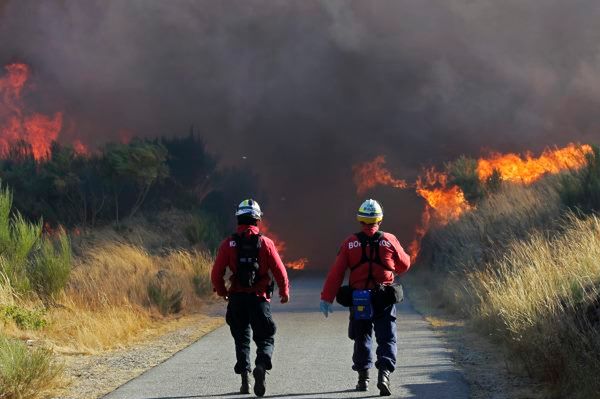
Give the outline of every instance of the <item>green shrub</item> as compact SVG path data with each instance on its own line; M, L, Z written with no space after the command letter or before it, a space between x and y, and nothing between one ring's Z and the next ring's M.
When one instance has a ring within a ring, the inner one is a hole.
M0 335L0 399L34 399L46 397L59 387L61 381L62 367L52 361L52 352L43 348L29 349L24 343Z
M165 315L180 312L183 308L183 290L177 285L176 277L172 278L169 272L165 270L160 270L153 280L148 285L148 296L152 304L156 306L162 315Z
M7 277L11 287L18 292L27 292L33 290L43 299L47 299L53 296L64 288L68 279L71 268L71 247L67 235L63 232L59 233L56 246L51 238L42 238L42 221L31 223L25 220L18 212L11 216L12 200L12 194L9 189L0 187L0 272Z
M193 278L193 283L196 294L201 297L206 295L212 291L212 284L210 278L210 274L201 274L203 275L198 275Z
M449 176L449 184L458 186L463 192L466 198L469 203L474 203L480 200L484 195L484 188L481 183L477 171L477 160L463 156L462 156L457 159L446 164L446 169Z
M12 287L18 291L24 292L30 289L26 268L29 255L34 248L41 234L42 228L41 222L34 224L29 223L23 219L21 215L17 213L11 217L12 199L13 199L11 191L7 188L0 188L0 272L4 273L8 278Z
M191 223L185 227L185 235L191 245L203 244L211 251L215 251L222 240L222 234L218 220L212 215L205 213L199 213L193 217Z
M10 305L8 306L0 307L0 320L4 319L5 321L12 320L20 329L33 330L38 330L46 326L47 322L44 317L44 310L30 310L14 305Z
M586 155L586 165L580 170L564 176L561 182L562 183L560 191L561 201L566 207L579 210L588 213L593 211L600 212L600 147L593 146L592 152Z
M30 262L27 270L29 279L34 289L42 299L49 299L64 289L68 281L71 270L71 265L72 257L70 240L64 232L61 232L56 240L49 238L44 238L41 242L38 251L34 254L33 258Z

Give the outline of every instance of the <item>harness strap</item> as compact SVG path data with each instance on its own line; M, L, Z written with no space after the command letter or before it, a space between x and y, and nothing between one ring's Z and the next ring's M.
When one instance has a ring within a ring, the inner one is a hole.
M368 277L364 288L367 289L370 282L374 280L373 271L373 264L377 265L389 271L393 271L395 270L382 263L380 252L380 241L383 236L383 232L379 231L369 238L365 233L361 232L355 234L359 241L360 241L362 253L360 261L355 265L350 268L351 272L363 265L368 264ZM367 255L367 243L369 247L369 255Z

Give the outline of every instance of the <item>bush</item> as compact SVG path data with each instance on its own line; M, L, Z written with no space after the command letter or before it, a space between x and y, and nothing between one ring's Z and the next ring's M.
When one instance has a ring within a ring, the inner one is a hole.
M43 300L50 299L65 288L70 275L72 258L70 241L67 235L61 230L55 244L55 239L51 238L42 239L39 249L35 254L28 267L28 277L34 289Z
M170 276L170 273L166 270L160 270L152 281L148 285L148 296L152 304L156 305L161 314L164 315L180 312L183 308L183 291L177 283L175 276Z
M214 252L218 247L222 239L222 234L219 221L213 216L207 213L200 213L195 215L189 225L185 227L185 235L191 245L202 244L210 251Z
M21 329L34 330L38 330L46 326L47 322L44 316L44 310L30 310L14 305L10 305L8 306L0 307L0 320L12 321Z
M11 217L12 199L12 194L9 189L0 187L0 271L7 276L12 287L18 291L25 292L30 289L30 282L27 275L27 265L31 252L35 249L42 232L42 225L41 221L37 223L29 223L18 213Z
M19 292L27 292L32 289L43 299L48 299L63 289L68 279L71 268L71 249L69 240L66 234L61 231L58 236L58 248L56 248L51 238L42 238L42 221L35 223L28 222L18 212L11 217L12 199L12 194L9 189L0 187L0 272L7 277L12 288Z
M560 192L562 202L566 207L580 210L584 212L600 211L600 147L593 146L592 152L586 155L586 164L581 170L564 176L562 180L562 184Z
M484 189L477 173L477 160L463 156L462 156L454 161L446 164L446 170L449 176L449 183L452 185L457 185L463 192L468 202L472 204L480 200L484 195Z
M449 162L445 165L449 178L449 184L458 186L464 194L466 199L470 204L474 204L482 200L487 196L500 190L502 183L502 177L499 170L494 169L492 174L483 182L480 179L477 171L478 167L478 161L472 158L462 156L454 161Z
M59 387L61 382L62 367L53 362L51 351L43 348L30 349L23 343L0 335L0 399L34 399L46 397Z

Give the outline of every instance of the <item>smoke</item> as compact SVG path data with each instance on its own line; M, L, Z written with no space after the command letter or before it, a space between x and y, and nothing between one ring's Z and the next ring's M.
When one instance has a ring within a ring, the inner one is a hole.
M477 156L483 148L504 151L539 151L548 145L563 145L571 141L598 142L600 135L600 31L600 3L593 0L559 1L516 0L496 1L301 0L284 2L261 0L209 1L194 0L58 1L0 0L0 62L23 61L31 65L35 83L27 101L48 112L65 112L66 136L77 137L92 145L116 139L123 130L150 137L186 133L192 123L202 132L210 147L226 164L245 165L256 169L269 196L262 199L274 230L287 240L290 257L308 256L314 264L330 263L343 236L355 230L353 214L363 198L357 198L352 181L352 165L383 153L396 177L413 180L423 166L442 163L461 154ZM419 219L421 203L413 194L381 188L371 194L383 200L386 212L385 229L396 233L407 244Z

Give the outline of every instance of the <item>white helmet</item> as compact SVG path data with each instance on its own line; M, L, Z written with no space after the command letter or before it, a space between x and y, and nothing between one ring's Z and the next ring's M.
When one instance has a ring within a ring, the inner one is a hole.
M239 204L235 216L245 215L249 215L255 219L260 220L262 216L262 213L259 204L255 200L251 199L246 199Z

